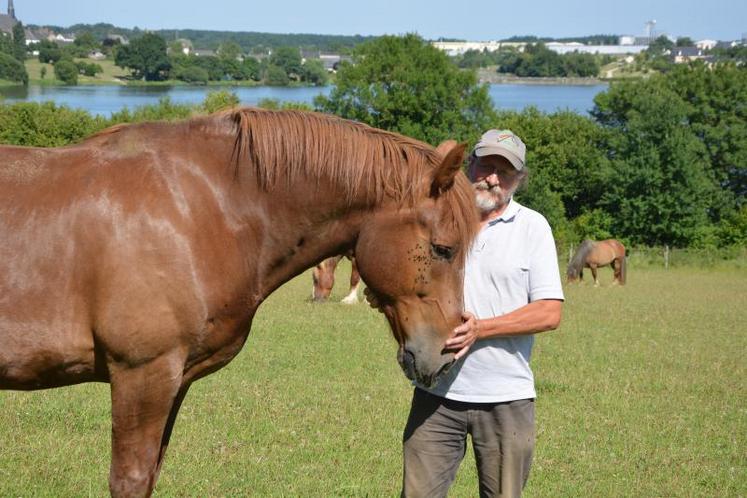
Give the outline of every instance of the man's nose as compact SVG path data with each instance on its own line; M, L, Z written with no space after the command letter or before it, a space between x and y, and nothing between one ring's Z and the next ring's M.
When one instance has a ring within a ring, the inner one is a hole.
M492 173L486 177L485 180L488 184L491 188L500 184L500 180L497 174L496 173Z

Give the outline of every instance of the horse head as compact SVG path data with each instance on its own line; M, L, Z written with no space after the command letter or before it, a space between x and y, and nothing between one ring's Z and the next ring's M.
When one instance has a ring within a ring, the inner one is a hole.
M454 351L444 350L444 344L455 326L460 325L463 306L463 280L464 258L477 226L477 215L471 186L460 170L465 146L449 142L450 150L441 156L442 160L420 187L426 194L411 206L390 206L375 213L362 229L355 248L359 271L366 285L369 301L385 315L399 344L398 361L407 377L425 386L432 386L454 362Z

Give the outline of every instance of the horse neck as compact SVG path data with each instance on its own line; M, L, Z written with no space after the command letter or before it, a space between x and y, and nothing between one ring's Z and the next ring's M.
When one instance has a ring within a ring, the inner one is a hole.
M234 197L245 230L249 230L252 236L247 238L242 252L251 260L246 263L255 268L255 292L263 299L284 283L328 257L344 253L353 249L362 225L376 210L361 200L354 199L352 203L348 200L328 182L318 181L310 188L308 182L298 182L294 185L277 185L268 190L262 189L254 178L244 176L238 180L241 185L240 194Z

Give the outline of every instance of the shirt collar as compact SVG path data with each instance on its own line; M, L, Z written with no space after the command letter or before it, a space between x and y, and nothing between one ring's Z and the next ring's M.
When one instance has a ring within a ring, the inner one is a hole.
M511 198L506 208L501 215L494 219L488 222L487 226L493 226L500 222L507 223L512 222L517 214L520 210L522 206L517 202Z

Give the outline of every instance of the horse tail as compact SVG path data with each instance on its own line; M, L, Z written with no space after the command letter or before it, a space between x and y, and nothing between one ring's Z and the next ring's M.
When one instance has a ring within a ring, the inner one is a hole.
M578 279L580 274L583 269L587 256L594 246L594 242L586 238L581 244L569 263L567 270L567 277L569 281Z

